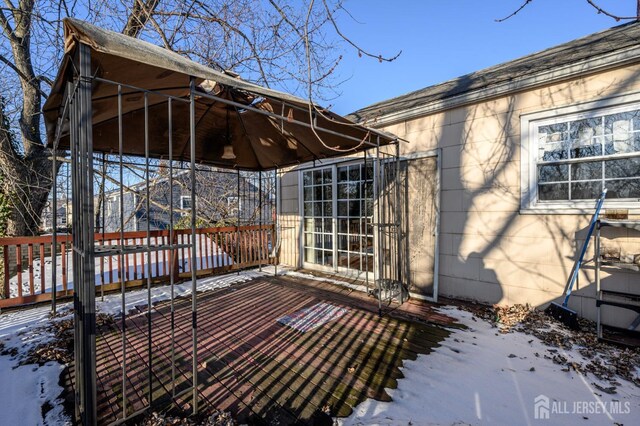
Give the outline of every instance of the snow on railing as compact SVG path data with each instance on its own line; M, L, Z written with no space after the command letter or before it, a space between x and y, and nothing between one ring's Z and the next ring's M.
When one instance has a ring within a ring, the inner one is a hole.
M50 300L53 285L52 262L56 261L56 294L58 298L73 295L72 235L57 235L57 243L54 251L52 236L45 236L0 238L4 262L0 308L16 306ZM124 255L95 256L95 280L97 293L121 290L122 285L121 277L124 273L125 288L145 286L149 273L153 284L168 282L172 272L176 281L191 278L192 265L191 250L192 235L190 229L174 230L174 241L171 245L169 230L150 231L148 243L146 231L124 233ZM269 249L274 239L274 225L236 226L196 229L196 268L198 276L210 275L272 263ZM120 233L95 233L94 238L97 253L105 249L121 246ZM154 247L173 245L178 248L144 251L147 245ZM127 249L143 248L127 254Z

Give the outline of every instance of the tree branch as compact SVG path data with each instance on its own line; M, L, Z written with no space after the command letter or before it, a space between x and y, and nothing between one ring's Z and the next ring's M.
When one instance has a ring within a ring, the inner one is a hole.
M15 41L16 37L14 33L13 29L7 19L1 8L0 10L0 26L2 27L3 31L7 37L11 42Z
M29 83L35 89L40 92L40 95L46 99L47 95L43 92L38 84L32 79L31 79L26 75L11 62L7 58L0 54L0 62L4 63L16 73L23 80ZM48 84L52 85L52 81L44 76L40 76L42 77L35 79L47 82Z
M159 3L159 0L134 0L134 4L132 10L122 31L123 34L137 38L156 8Z
M358 50L359 55L364 55L369 57L374 58L381 62L391 62L398 58L401 55L402 51L401 49L395 56L388 58L384 57L380 54L376 55L369 52L363 49L355 43L349 38L343 34L335 20L333 16L333 12L329 8L326 0L321 0L324 6L327 13L327 16L337 34L346 42L356 49Z
M637 16L621 16L615 15L603 9L599 6L592 0L586 0L589 5L596 9L598 14L603 14L614 19L617 22L621 20L637 20L640 16L639 10L640 6L640 2L637 3Z
M29 42L30 38L32 17L35 1L36 0L21 0L19 3L19 8L12 11L15 26L14 29L14 34L24 43Z
M174 50L171 44L167 38L164 32L153 16L149 16L149 20L162 40L165 48L169 50Z
M617 22L623 20L640 20L640 0L636 0L636 16L621 16L613 14L602 8L592 0L586 0L587 3L596 10L598 14L602 14L609 17L613 19ZM511 18L517 14L534 0L525 0L518 9L509 15L503 18L494 20L497 22L503 22Z
M514 12L507 16L503 18L499 19L495 19L495 22L503 22L511 18L517 14L522 10L530 3L533 1L531 0L525 0L525 2L517 9Z
M13 135L11 131L8 118L5 114L5 103L4 99L0 94L0 157L7 155L9 161L15 164L20 159L20 155L17 152Z
M210 8L202 2L198 0L195 0L195 3L199 4L203 9L210 17L213 21L228 29L237 34L246 41L249 47L253 54L259 70L261 76L265 85L269 88L269 81L267 77L261 60L260 55L255 45L243 31L236 27L231 25L224 20L217 18Z
M230 24L224 20L216 17L212 10L208 6L201 2L196 0L195 3L202 7L203 11L208 15L195 14L190 12L178 12L174 11L164 12L158 12L158 15L165 16L185 17L219 24L222 27L238 35L247 43L252 54L252 58L256 61L263 84L269 87L269 80L265 71L261 56L256 46L246 34L240 29Z
M282 8L280 8L278 4L276 4L274 0L269 0L269 2L274 8L279 13L283 20L285 22L297 33L301 40L304 39L304 36L298 27L292 22L290 20L287 15Z

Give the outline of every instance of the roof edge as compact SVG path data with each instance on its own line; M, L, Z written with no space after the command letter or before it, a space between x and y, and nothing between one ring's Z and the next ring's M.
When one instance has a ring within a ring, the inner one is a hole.
M484 87L457 95L430 102L410 110L398 111L379 116L373 121L362 121L361 124L376 128L382 127L455 108L507 95L516 92L556 83L567 79L590 74L616 68L636 62L640 62L640 46L633 46L610 53L589 58L551 70L547 70L497 84ZM353 113L345 116L353 120L357 120Z

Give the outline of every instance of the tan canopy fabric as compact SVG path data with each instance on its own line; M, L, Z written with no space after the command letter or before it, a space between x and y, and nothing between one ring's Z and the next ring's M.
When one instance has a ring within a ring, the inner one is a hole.
M386 144L395 140L394 136L358 125L336 114L318 107L311 116L308 102L300 98L253 84L228 74L216 71L155 45L96 27L78 20L68 18L64 21L65 35L65 55L51 94L43 107L49 144L53 145L64 106L65 87L74 78L74 59L80 42L91 47L91 65L93 80L92 100L93 151L118 153L120 125L121 120L125 155L144 155L145 127L145 101L147 106L149 147L151 157L168 159L169 109L172 117L173 159L189 160L190 117L189 112L190 81L193 76L196 87L195 113L196 133L196 161L205 164L250 170L266 170L355 152L371 147L364 142ZM59 147L69 148L68 124L63 122ZM237 158L222 160L223 147L231 142ZM122 117L119 121L118 86L120 84ZM308 126L311 121L315 122L315 132ZM169 108L167 94L174 97Z

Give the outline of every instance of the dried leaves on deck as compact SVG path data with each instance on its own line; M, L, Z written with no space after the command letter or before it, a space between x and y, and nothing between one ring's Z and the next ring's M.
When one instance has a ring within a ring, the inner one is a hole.
M156 412L150 414L141 422L140 426L236 426L238 423L233 418L229 412L221 411L216 410L199 421L183 417L163 415Z
M31 364L43 365L50 361L56 361L62 364L68 364L73 361L74 333L74 325L73 318L59 319L54 319L44 328L55 337L45 343L41 343L30 349L26 356L21 362L22 365ZM106 323L113 322L114 318L110 315L100 313L96 315L96 322L98 328Z

